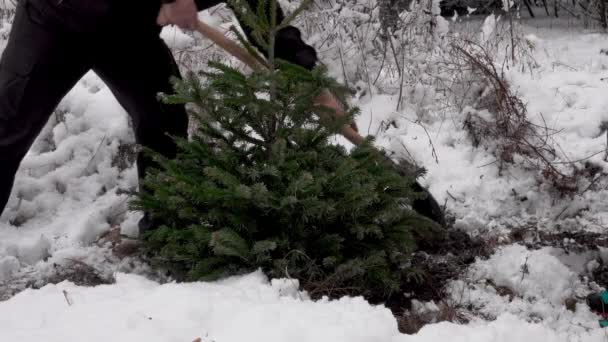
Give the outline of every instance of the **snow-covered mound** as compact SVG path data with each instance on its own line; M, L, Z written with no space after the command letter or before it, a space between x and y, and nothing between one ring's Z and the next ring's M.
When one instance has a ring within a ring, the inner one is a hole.
M27 290L0 305L0 341L37 341L60 342L84 341L97 342L115 341L120 342L144 341L148 342L193 341L197 338L207 342L238 342L249 341L282 342L286 341L301 342L433 342L442 340L469 342L553 341L604 341L604 333L599 329L577 336L581 339L573 339L546 326L527 322L511 314L504 314L493 322L477 322L464 326L448 323L442 323L425 327L415 337L399 334L395 320L388 309L372 306L360 298L345 298L335 301L322 300L315 302L308 300L304 294L297 292L297 285L288 281L267 281L261 273L257 273L213 283L167 284L161 285L136 275L117 274L117 284L92 287L79 287L67 282L47 286L37 291Z
M516 245L511 245L500 250L487 261L481 262L472 266L470 271L475 279L491 279L495 285L508 288L518 295L527 300L537 300L541 298L557 306L561 305L568 297L572 296L573 288L578 282L577 275L556 257L550 254L551 248L529 251L524 246Z
M453 281L450 285L450 303L460 307L468 307L479 316L491 319L510 314L529 322L536 322L550 330L568 337L567 341L586 336L587 331L599 330L598 317L590 311L587 305L577 299L586 295L590 291L579 277L593 262L591 256L586 254L567 254L562 250L555 248L544 248L536 250L528 250L519 244L502 247L488 260L479 260L470 267L467 273L461 280ZM566 304L571 301L571 308Z
M111 260L106 250L96 245L96 240L113 225L120 223L124 234L137 235L136 224L139 214L128 211L128 192L137 188L136 170L125 160L121 149L134 141L126 114L107 88L96 75L90 73L79 82L64 99L21 165L9 203L0 220L0 292L11 286L25 274L30 273L29 280L43 278L47 272L51 272L54 264L64 264L67 259L75 259L114 270L118 268L119 260Z

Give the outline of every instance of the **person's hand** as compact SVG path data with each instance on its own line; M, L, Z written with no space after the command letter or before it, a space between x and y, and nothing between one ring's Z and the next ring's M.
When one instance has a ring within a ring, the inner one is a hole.
M192 30L196 28L198 22L197 9L194 0L176 0L172 3L163 4L157 18L157 24L164 26L173 24L183 29Z

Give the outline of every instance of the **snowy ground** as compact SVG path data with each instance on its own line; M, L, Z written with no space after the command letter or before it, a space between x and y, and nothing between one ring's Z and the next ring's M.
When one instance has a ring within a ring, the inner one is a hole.
M446 200L449 210L455 213L458 227L475 232L495 231L525 225L541 228L572 230L604 231L608 213L607 191L587 191L573 199L561 200L544 185L537 183L536 173L516 167L510 168L500 177L495 156L481 148L474 148L463 126L464 117L458 113L427 113L422 125L412 123L418 119L414 114L418 109L416 101L400 112L395 112L397 96L376 95L361 105L363 112L358 124L373 135L379 131L380 123L395 119L399 127L382 133L378 140L378 144L404 155L411 155L430 171L423 181L442 204ZM554 136L556 146L567 158L556 162L576 161L584 159L597 165L605 172L608 168L605 158L607 145L606 132L599 127L608 120L608 96L608 55L599 53L602 48L608 48L608 36L597 32L565 27L565 22L554 23L551 19L539 19L525 22L526 39L534 45L533 52L538 68L523 73L515 70L506 70L507 81L527 106L531 122L560 132ZM480 27L479 22L471 22L470 27ZM434 148L437 158L432 153Z
M200 336L203 341L230 342L255 341L280 342L286 341L303 342L339 341L366 342L388 341L401 342L426 342L446 340L463 342L510 341L605 341L605 331L590 326L587 331L582 326L576 337L545 324L531 323L511 313L504 314L492 322L475 322L464 326L450 323L442 323L426 326L416 336L398 334L396 323L390 312L384 308L371 306L359 298L344 298L338 301L324 301L312 302L299 295L293 284L277 281L270 283L256 272L248 276L209 284L201 283L178 285L172 284L160 285L135 275L119 274L116 285L89 288L77 287L68 283L47 286L37 291L26 290L0 306L0 338L4 341L99 341L192 341ZM573 320L572 325L584 323ZM593 317L585 317L591 322Z
M127 211L128 193L137 187L136 173L120 152L133 142L126 115L96 75L88 74L67 96L21 167L8 208L0 218L0 293L9 294L26 286L39 287L60 267L76 259L93 266L100 275L116 275L116 284L82 288L68 282L26 290L0 304L0 341L109 341L191 341L200 336L206 342L257 341L509 341L534 340L559 341L607 341L608 335L598 327L597 319L580 300L590 289L585 278L595 263L596 254L568 254L557 248L530 250L518 245L504 245L488 260L475 262L461 279L452 283L447 303L420 304L421 311L433 311L443 304L462 310L471 322L467 324L440 323L428 325L413 336L399 334L395 320L387 308L372 306L360 298L346 298L336 301L311 301L289 281L268 280L258 273L214 283L160 284L140 276L149 272L148 267L128 258L119 259L97 238L115 225L128 235L135 235L138 214ZM383 121L395 119L399 127L379 134L378 144L404 154L402 145L430 171L424 181L456 217L456 225L473 233L504 232L513 227L605 232L608 208L608 190L588 191L574 199L557 199L544 187L537 183L533 172L512 167L507 175L499 176L492 154L472 146L462 127L462 117L429 114L424 127L410 122L416 119L414 104L394 113L397 99L389 95L374 95L360 100L362 114L357 124L374 135ZM556 140L570 160L582 159L606 149L606 138L599 125L608 119L608 56L599 52L608 46L608 36L574 27L551 27L552 20L528 22L526 32L534 45L534 57L540 66L531 73L512 71L506 77L528 106L532 120L543 120L560 132ZM166 30L162 36L176 49L189 49L195 41L175 30ZM590 158L608 172L603 152ZM579 299L575 311L568 310L564 304L567 299ZM439 162L431 155L430 136Z

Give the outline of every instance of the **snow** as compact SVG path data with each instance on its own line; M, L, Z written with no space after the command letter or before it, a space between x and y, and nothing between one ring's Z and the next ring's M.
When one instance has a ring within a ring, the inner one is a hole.
M600 329L592 330L588 333L584 333L579 336L570 336L538 324L533 324L525 321L511 314L503 314L494 321L488 324L473 323L465 326L448 323L440 323L430 326L426 326L415 336L410 339L404 337L404 341L426 342L447 340L457 342L478 342L493 341L500 342L523 341L546 341L565 342L584 341L589 342L598 341L605 341L606 336L604 331Z
M481 31L480 36L480 40L481 42L485 42L489 39L496 28L496 22L497 18L494 14L490 14L484 21Z
M148 266L130 258L118 259L98 237L119 224L122 234L137 237L137 223L142 214L128 211L128 193L138 187L135 167L118 165L119 149L134 142L127 115L95 73L88 73L64 99L21 166L9 205L0 218L0 293L34 286L0 303L0 341L191 341L200 336L205 341L403 341L422 342L446 340L455 341L606 341L606 333L581 299L598 285L588 284L589 273L608 255L605 250L578 254L548 247L532 250L520 245L501 245L488 260L477 260L462 277L449 284L449 304L468 313L469 324L442 323L426 325L419 333L410 336L399 334L394 316L385 307L371 305L361 298L311 301L290 279L267 279L259 272L212 283L164 284L144 277L151 272ZM355 101L362 113L357 122L362 132L377 136L376 145L424 165L429 171L422 181L456 218L456 226L472 234L502 235L514 227L542 229L604 232L608 214L608 191L605 186L579 194L572 199L556 197L534 172L514 165L501 175L491 151L473 147L462 125L462 114L441 112L435 106L440 93L420 85L406 90L405 101L398 110L399 95L369 93ZM531 120L560 132L552 137L571 161L586 158L608 172L605 156L606 138L599 125L607 120L608 56L599 52L608 46L608 36L549 20L525 21L525 40L531 47L536 67L523 72L517 67L506 71L506 79L527 105ZM102 275L115 275L116 284L85 287L68 282L46 284L57 265L65 265L74 259L92 266ZM160 36L175 50L200 49L200 40L174 27L167 27ZM492 38L501 19L494 16L469 22L484 41ZM415 310L439 310L439 303L418 303ZM201 16L217 26L227 25L206 12ZM0 26L0 50L11 25ZM571 298L577 300L576 311L570 311L563 303ZM441 30L448 30L448 23L440 18ZM464 24L455 19L449 28ZM343 138L336 137L337 142L347 144Z
M195 42L194 38L184 32L178 28L174 26L164 27L161 33L161 37L167 44L171 49L175 49L182 50L193 46Z
M504 12L509 12L510 9L515 5L514 2L513 2L509 0L503 0L502 2L503 6L502 8Z
M485 261L479 261L472 266L466 279L452 282L450 291L451 295L450 301L453 305L472 306L481 317L495 318L497 323L502 320L513 322L512 329L529 326L532 332L530 336L546 336L543 340L558 341L604 341L606 337L604 330L598 328L598 318L584 303L578 302L574 312L567 309L564 303L566 299L584 297L588 292L576 275L560 258L560 253L550 248L530 252L521 246L507 246ZM488 322L475 319L474 324L484 325ZM516 317L520 322L514 323ZM505 288L513 292L505 292Z
M555 305L560 305L571 293L573 286L577 281L577 276L570 269L544 249L529 252L523 245L511 245L500 250L486 262L473 266L470 271L473 277L480 279L492 279L497 286L504 286L512 290L519 296L525 299L543 298Z
M117 284L111 286L79 287L67 282L46 286L38 291L25 290L0 306L0 341L30 341L39 340L64 342L85 340L90 341L191 341L200 336L205 341L312 341L348 341L359 342L388 341L399 336L391 313L384 308L371 306L361 298L345 298L338 301L312 301L299 298L281 282L269 282L259 271L249 275L213 283L170 284L160 285L137 275L117 274Z
M28 273L36 279L51 271L54 263L65 264L67 259L96 260L108 254L107 250L94 244L99 236L110 229L112 222L139 216L139 214L127 211L128 197L124 192L137 187L136 169L132 168L121 170L115 165L119 144L133 143L128 117L109 91L96 75L90 73L79 82L64 99L24 161L16 178L12 196L5 211L0 219L0 289L3 279L19 279ZM111 269L120 268L121 260L111 259L104 267ZM121 227L126 231L133 230L132 223ZM88 250L88 254L82 256L82 250ZM51 150L47 149L49 144L55 147ZM21 267L15 267L16 260Z
M363 341L424 342L444 340L469 342L541 340L552 341L605 341L605 331L590 328L576 336L540 324L530 323L511 313L502 314L492 322L476 321L464 326L446 322L426 326L418 334L410 336L399 334L391 312L382 307L372 306L360 298L345 298L338 300L311 301L292 284L287 286L280 282L269 282L260 272L213 283L168 284L161 285L136 275L117 274L117 284L92 287L79 287L67 282L46 286L39 290L26 290L0 305L0 340L7 341L86 341L191 341L198 337L205 341L240 342L245 340L274 342L290 341L303 342Z
M558 200L548 185L539 182L538 173L521 167L511 167L500 174L495 156L488 149L473 147L463 124L464 114L435 110L433 104L440 95L416 90L405 95L408 100L400 111L395 110L399 95L376 94L362 98L358 104L363 112L357 122L364 132L377 136L377 145L400 156L413 159L429 171L422 181L441 203L445 203L456 218L456 226L475 234L486 232L500 233L519 226L528 226L542 229L583 230L602 232L608 219L607 190L584 191L567 200ZM529 118L533 123L560 133L552 135L551 142L565 158L555 162L584 160L598 166L605 172L608 168L605 151L607 147L606 132L601 130L602 123L607 121L608 56L600 53L601 48L608 45L608 36L559 26L553 23L540 24L536 21L524 22L525 39L533 47L532 56L537 67L522 72L517 68L507 68L505 76L509 84L527 106ZM480 35L487 39L495 33L498 18L489 15L482 24L476 22L467 24L481 29ZM387 124L392 121L397 128Z
M417 335L409 336L400 334L389 310L379 306L371 306L361 298L343 298L339 300L310 301L305 294L297 292L297 285L274 281L270 283L260 272L213 283L159 284L136 275L117 274L117 284L92 287L79 287L67 282L46 286L39 290L26 290L0 305L0 341L50 341L64 342L88 340L92 342L119 341L192 341L199 336L204 341L232 342L251 341L281 342L285 341L304 342L342 341L357 342L391 341L396 342L427 342L444 340L469 342L541 340L552 341L577 341L567 334L540 324L529 323L510 313L503 314L491 322L474 322L468 325L441 323L426 326ZM603 330L596 329L579 335L581 341L604 341L605 337Z

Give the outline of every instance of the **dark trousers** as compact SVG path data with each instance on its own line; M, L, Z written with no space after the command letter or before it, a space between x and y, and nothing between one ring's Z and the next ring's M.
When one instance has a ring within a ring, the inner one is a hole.
M183 106L163 104L157 100L158 92L172 92L170 81L171 76L180 76L177 65L169 49L159 37L160 28L151 20L135 22L111 14L104 1L36 0L20 0L8 43L0 61L0 214L4 210L13 186L15 174L23 158L60 101L85 73L92 69L101 77L131 117L137 142L170 157L176 154L176 148L171 138L167 134L184 137L187 133L188 118ZM137 162L140 178L151 163L140 155ZM75 8L73 3L86 4L83 8ZM156 15L150 11L150 17Z

